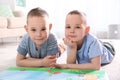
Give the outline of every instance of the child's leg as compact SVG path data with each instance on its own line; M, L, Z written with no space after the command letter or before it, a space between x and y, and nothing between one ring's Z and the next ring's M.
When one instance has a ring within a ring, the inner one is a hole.
M115 50L113 46L113 45L108 42L101 42L103 46L104 46L110 51L113 56L115 56ZM104 66L110 63L104 63L106 64L101 64L101 66Z
M103 42L103 46L104 46L110 51L113 56L115 55L115 50L113 46L113 45L108 42Z

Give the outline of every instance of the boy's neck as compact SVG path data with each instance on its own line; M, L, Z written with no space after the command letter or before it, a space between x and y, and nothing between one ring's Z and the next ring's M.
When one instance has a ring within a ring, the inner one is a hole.
M81 49L82 46L84 42L84 39L80 41L77 46L77 50Z
M37 51L40 47L40 45L36 45L36 49Z

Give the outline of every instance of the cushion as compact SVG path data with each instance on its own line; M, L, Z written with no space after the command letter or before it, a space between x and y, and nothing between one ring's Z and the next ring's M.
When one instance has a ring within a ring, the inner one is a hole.
M7 28L7 19L5 17L1 17L0 15L0 28Z
M24 27L25 24L26 26L26 21L25 17L12 17L14 18L10 17L12 18L7 18L8 20L8 28L10 29L15 28L19 28Z
M24 17L25 16L23 12L21 11L13 11L14 16L17 17Z
M5 17L14 17L14 16L11 9L8 5L1 5L0 3L0 16Z

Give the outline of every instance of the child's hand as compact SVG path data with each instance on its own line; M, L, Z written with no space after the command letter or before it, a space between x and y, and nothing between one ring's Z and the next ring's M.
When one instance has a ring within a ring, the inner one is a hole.
M57 68L66 69L67 68L67 64L55 64L56 69Z
M49 55L44 58L42 63L44 67L54 67L54 66L56 63L56 55Z
M67 38L63 38L64 43L72 48L77 48L77 42L73 40Z
M63 43L59 43L58 45L60 53L60 54L64 53L64 52L66 49L66 45Z

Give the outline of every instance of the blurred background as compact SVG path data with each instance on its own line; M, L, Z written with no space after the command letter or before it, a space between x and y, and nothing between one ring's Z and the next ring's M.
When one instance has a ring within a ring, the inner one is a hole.
M114 39L120 39L120 0L0 0L0 4L8 4L12 10L13 11L22 11L24 14L26 16L29 10L36 7L40 7L46 10L49 14L51 18L53 25L53 29L52 31L57 34L58 37L60 38L64 36L64 23L66 15L69 11L74 10L79 10L85 12L87 15L88 25L91 26L91 30L90 32L94 34L99 38L104 39L109 39L107 38Z

